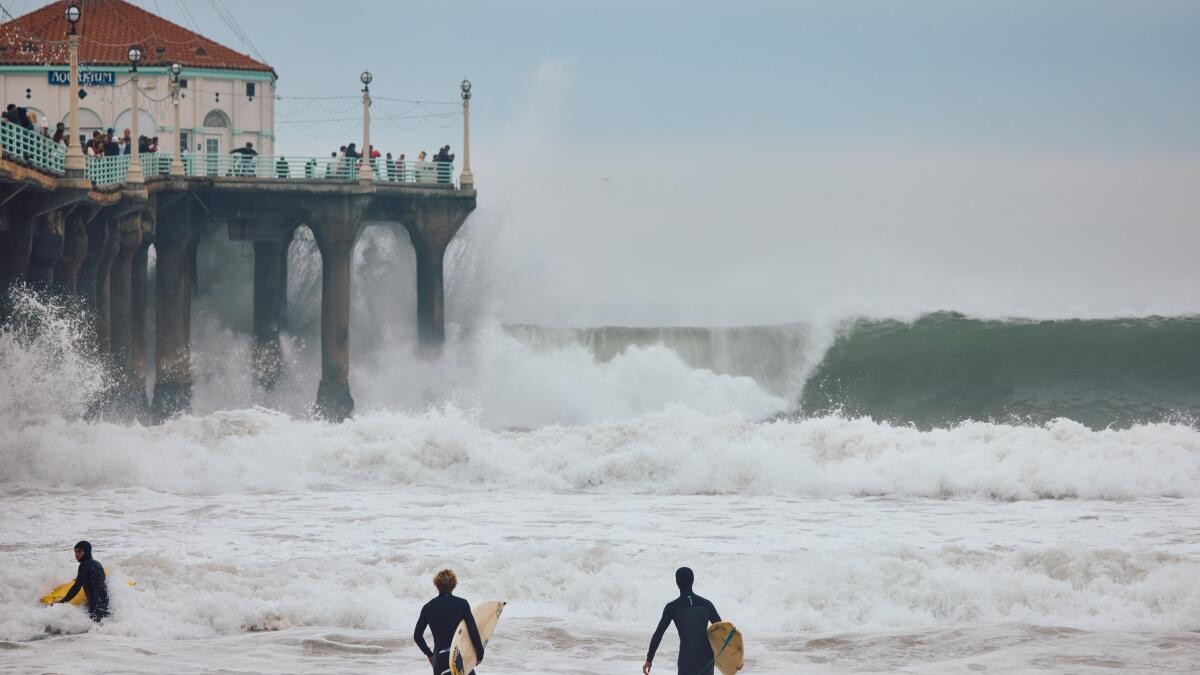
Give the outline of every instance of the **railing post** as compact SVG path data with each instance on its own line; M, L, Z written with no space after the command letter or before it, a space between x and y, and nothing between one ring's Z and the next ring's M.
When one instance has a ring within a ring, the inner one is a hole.
M173 120L176 141L169 167L169 175L173 177L181 177L185 175L185 171L182 161L181 156L185 149L182 144L182 132L180 126L180 85L179 80L181 69L179 64L171 65L170 88L173 107Z
M72 31L69 37L70 78L69 85L69 124L68 135L66 139L67 147L65 170L68 176L74 178L82 177L85 168L84 157L79 139L79 133L78 64L78 53L79 37L72 23Z
M371 164L370 129L370 121L369 110L371 103L369 93L370 73L364 72L361 77L363 84L363 132L362 167L357 175L360 182L368 183L374 180L373 171Z
M139 135L138 120L140 116L139 101L139 79L135 62L130 80L132 89L131 95L132 103L131 143L129 168L126 173L125 182L132 184L141 184L145 181L139 155Z
M463 147L463 169L460 175L460 186L464 188L473 188L473 175L471 171L470 164L469 125L469 107L471 96L471 83L464 79L461 85L461 94L463 102L463 132L464 136Z

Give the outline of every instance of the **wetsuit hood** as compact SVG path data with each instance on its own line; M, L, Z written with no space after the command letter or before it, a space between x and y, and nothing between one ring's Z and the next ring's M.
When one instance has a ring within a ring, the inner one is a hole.
M92 555L92 546L89 541L84 540L77 542L74 548L76 549L80 549L84 551L84 559L90 559Z
M682 594L690 594L694 581L694 573L689 567L682 567L677 569L675 574L676 582Z

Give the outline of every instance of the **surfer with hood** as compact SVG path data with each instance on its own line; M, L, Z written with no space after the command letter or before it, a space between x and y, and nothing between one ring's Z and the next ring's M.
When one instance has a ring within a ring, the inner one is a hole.
M433 581L439 595L424 605L414 631L414 639L433 667L433 675L442 675L450 672L449 657L454 635L460 622L465 622L469 636L477 656L477 662L483 662L484 646L469 603L464 599L451 595L458 582L453 570L443 569L436 574ZM434 641L434 648L430 649L424 637L425 629L430 628Z
M77 576L73 585L60 602L69 603L82 589L85 593L89 616L98 623L109 616L109 605L105 572L101 564L92 557L92 545L86 540L77 542L74 548L75 557L79 564Z
M681 595L666 605L659 623L653 635L643 669L644 675L649 675L653 659L668 626L673 622L678 630L680 642L678 661L678 675L713 675L715 662L707 631L710 623L719 623L721 619L713 604L708 600L693 593L694 573L689 567L680 567L674 575Z

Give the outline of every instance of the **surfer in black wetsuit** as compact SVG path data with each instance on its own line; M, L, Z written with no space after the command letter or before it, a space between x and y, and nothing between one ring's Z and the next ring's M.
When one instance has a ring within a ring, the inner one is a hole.
M94 621L98 622L109 616L109 605L106 582L106 574L101 564L92 557L92 545L87 541L81 541L75 544L74 553L79 565L76 579L72 587L60 602L69 603L82 589L86 594L86 600L88 607L88 614Z
M469 603L464 599L451 595L457 584L457 578L454 572L448 569L443 569L434 576L434 585L438 588L439 595L424 605L414 631L414 639L433 667L433 675L440 675L450 672L449 660L451 645L456 629L461 621L465 621L469 636L473 644L477 657L477 662L483 662L484 647ZM434 647L432 651L425 640L424 633L428 626L434 638Z
M678 675L713 675L715 659L708 638L708 625L722 620L711 602L693 593L694 574L690 568L682 567L676 571L676 580L681 596L665 606L662 617L653 635L643 669L644 675L649 675L654 656L668 626L674 621L679 634L680 644L678 660Z

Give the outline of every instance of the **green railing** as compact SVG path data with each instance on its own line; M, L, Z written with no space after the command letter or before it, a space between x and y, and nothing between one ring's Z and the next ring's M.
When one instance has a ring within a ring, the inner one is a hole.
M453 164L449 162L441 162L410 160L389 160L385 158L371 159L375 181L449 185L453 183Z
M363 160L332 157L277 156L232 154L224 155L198 153L185 155L182 160L185 175L194 177L353 181L359 178ZM454 186L453 164L448 162L404 161L376 158L370 161L375 182ZM98 186L125 183L129 162L129 154L110 157L88 158L86 175ZM143 173L146 179L169 175L172 157L168 152L140 154Z
M130 160L130 155L113 155L115 156L93 157L87 158L85 166L85 177L92 181L94 185L99 186L118 184L125 182Z
M327 179L357 180L358 174L355 161L330 157L276 156L233 154L223 155L198 153L186 155L184 159L184 169L187 176L210 177L300 179Z
M161 152L159 153L140 153L139 158L146 179L159 176L165 176L169 174L170 164L173 156L170 153Z
M24 163L42 172L59 176L65 172L66 147L39 133L4 120L0 124L0 145L3 149L3 155L11 160Z

